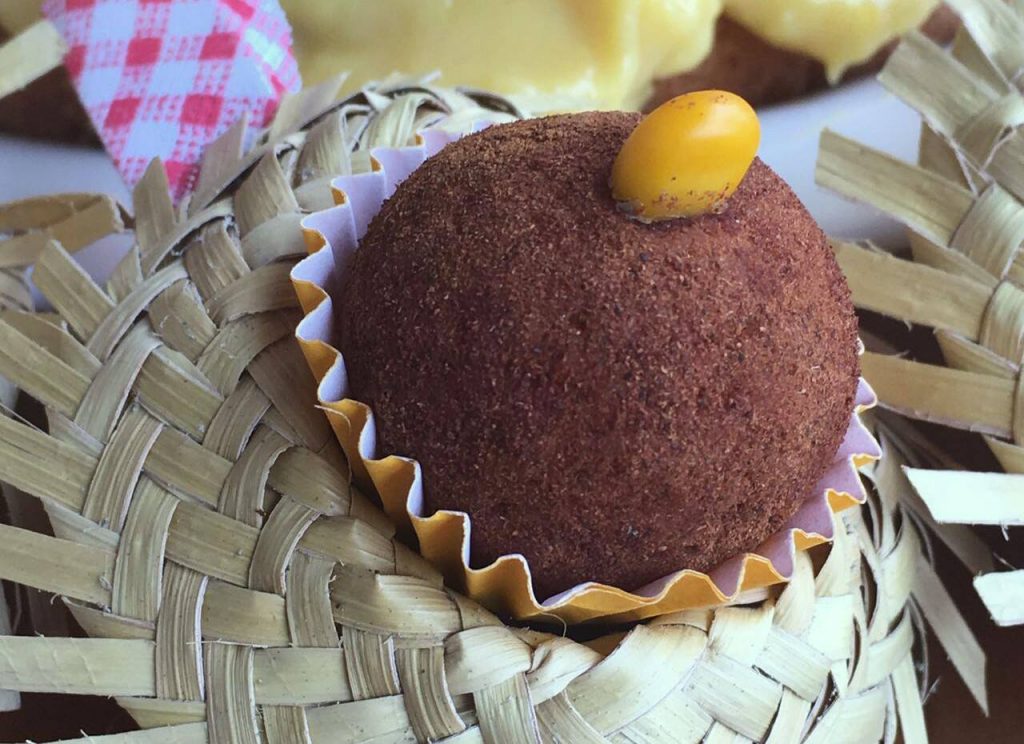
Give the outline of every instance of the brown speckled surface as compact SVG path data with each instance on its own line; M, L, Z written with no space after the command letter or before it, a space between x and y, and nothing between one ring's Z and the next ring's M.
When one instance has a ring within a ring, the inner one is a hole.
M463 509L472 517L472 562L480 567L505 552L522 552L529 559L540 598L590 579L633 589L679 568L706 569L759 543L790 517L830 462L848 422L857 381L856 323L846 288L824 236L787 186L758 160L723 214L649 226L631 221L615 209L606 184L612 159L639 117L630 113L594 113L499 126L450 146L408 178L371 226L341 294L342 344L355 397L374 407L382 451L412 456L422 463L428 507Z

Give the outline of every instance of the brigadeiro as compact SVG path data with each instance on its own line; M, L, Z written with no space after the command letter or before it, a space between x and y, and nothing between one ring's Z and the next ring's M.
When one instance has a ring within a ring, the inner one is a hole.
M780 529L818 485L848 428L859 377L857 327L848 289L822 231L786 184L750 151L736 179L725 175L721 191L689 184L685 157L678 172L665 170L665 184L649 203L618 194L612 165L644 180L664 163L635 143L628 163L625 144L641 120L635 113L605 112L550 117L496 126L448 146L409 176L372 222L346 274L339 299L340 339L353 397L373 408L380 451L412 457L422 465L426 513L442 509L467 512L471 522L471 565L482 568L504 554L525 555L540 599L592 580L631 591L681 569L708 570L753 548ZM702 151L711 169L737 155L727 147L722 153Z

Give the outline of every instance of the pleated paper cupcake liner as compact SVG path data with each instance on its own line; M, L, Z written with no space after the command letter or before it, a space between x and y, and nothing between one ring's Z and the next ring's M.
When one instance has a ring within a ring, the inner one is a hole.
M292 278L306 314L296 333L319 384L318 398L327 411L356 477L377 492L385 510L406 538L416 536L421 553L443 572L448 582L494 611L523 620L559 620L570 624L591 621L632 621L681 610L722 605L784 581L792 575L794 554L833 539L833 512L864 502L865 496L856 467L879 456L878 445L860 422L857 413L876 402L872 390L861 380L846 434L828 470L793 517L778 531L750 552L732 557L707 573L682 568L634 592L595 582L585 582L553 597L538 598L533 591L528 560L519 554L505 555L484 568L471 568L470 553L471 516L461 512L442 510L428 515L424 508L422 475L417 461L377 450L373 414L368 406L350 398L344 361L336 346L334 303L347 265L375 214L397 185L425 160L461 135L438 127L421 133L416 146L372 150L373 168L369 172L337 178L332 184L337 205L308 217L302 222L311 256L293 269Z

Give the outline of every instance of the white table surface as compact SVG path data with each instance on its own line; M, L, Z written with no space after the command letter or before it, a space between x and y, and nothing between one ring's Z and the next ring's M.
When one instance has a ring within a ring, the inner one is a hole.
M850 203L815 186L813 175L820 131L828 127L907 159L914 159L918 134L918 116L869 79L795 102L761 110L762 134L761 156L789 182L829 234L846 238L869 238L886 245L901 241L899 226L868 208ZM63 191L102 191L129 203L129 193L106 155L99 150L33 142L0 135L0 201ZM79 251L78 257L96 278L104 278L127 248L124 240L107 240Z

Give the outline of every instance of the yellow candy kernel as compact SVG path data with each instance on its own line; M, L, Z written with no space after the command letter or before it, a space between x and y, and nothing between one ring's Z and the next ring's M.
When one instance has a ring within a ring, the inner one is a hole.
M760 141L760 126L756 113L744 99L727 91L709 90L680 95L664 103L644 118L625 141L614 162L610 182L613 196L624 210L641 221L655 221L694 216L719 210L738 187L755 157Z

